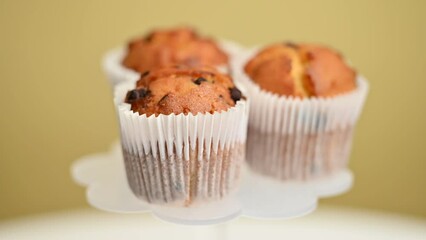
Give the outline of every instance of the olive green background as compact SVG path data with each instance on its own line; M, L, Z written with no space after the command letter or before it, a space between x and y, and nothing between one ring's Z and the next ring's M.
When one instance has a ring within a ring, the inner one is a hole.
M236 1L228 0L208 1L204 0L190 1L38 1L0 0L0 219L61 209L87 206L83 189L72 182L69 172L70 164L77 158L83 155L105 150L119 136L109 86L100 67L100 60L106 50L124 43L131 37L142 34L155 27L191 24L205 34L237 41L247 46L287 40L316 42L328 44L342 51L371 83L370 94L358 126L350 165L356 175L355 187L350 192L342 196L322 201L322 203L379 209L426 217L426 26L426 1L339 1Z

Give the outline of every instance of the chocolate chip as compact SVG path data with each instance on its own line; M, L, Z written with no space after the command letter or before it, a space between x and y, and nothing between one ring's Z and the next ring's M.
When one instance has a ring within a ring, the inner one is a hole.
M137 100L141 98L143 98L147 96L150 92L150 91L145 88L138 88L140 89L129 90L127 94L125 100L126 103L132 103Z
M164 105L165 103L164 102L168 97L169 94L164 95L160 100L159 99L158 105Z
M296 49L300 47L296 44L292 42L285 42L284 45L289 47L292 48Z
M202 77L197 78L194 82L196 85L199 85L203 82L208 81L204 78Z
M242 97L242 93L241 92L238 88L234 87L233 88L229 88L230 93L231 97L234 101L235 102L239 101Z
M145 71L145 72L141 74L141 78L143 78L149 74L150 72L149 71Z

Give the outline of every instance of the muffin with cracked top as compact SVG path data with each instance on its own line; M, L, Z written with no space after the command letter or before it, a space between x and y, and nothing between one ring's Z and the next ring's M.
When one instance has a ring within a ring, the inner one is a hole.
M248 116L248 107L244 97L228 75L223 74L211 67L201 67L193 68L185 66L172 66L143 73L136 83L122 83L116 87L115 99L120 122L123 153L128 182L133 193L140 199L153 204L164 204L176 206L191 206L197 202L215 201L231 195L238 187L240 168L245 156L245 145Z
M228 67L228 56L218 45L213 39L201 36L193 29L186 27L181 28L160 29L152 32L141 38L135 39L128 44L127 51L122 63L126 67L140 73L176 64L182 65L186 65L190 67L198 67L206 65L216 67Z
M128 42L126 46L110 50L103 59L102 66L109 80L113 86L124 81L129 80L135 81L139 78L140 74L145 72L174 65L185 65L189 67L195 67L210 66L215 68L224 73L228 73L230 60L240 51L239 45L229 41L216 41L212 38L199 35L196 31L188 27L177 27L173 28L157 29L145 35L134 39Z
M261 174L284 180L310 180L329 176L347 167L350 152L353 130L360 113L368 88L366 81L355 72L338 52L328 47L314 44L279 43L268 46L260 50L245 63L242 72L242 78L248 88L248 96L252 101L247 144L248 148L247 160L251 169Z
M310 44L303 44L297 45L293 43L285 43L283 44L276 44L266 48L261 51L245 65L245 71L251 78L255 82L263 89L270 92L285 96L291 96L304 98L309 97L331 97L352 91L356 88L356 72L350 67L345 62L341 55L332 49L323 46Z

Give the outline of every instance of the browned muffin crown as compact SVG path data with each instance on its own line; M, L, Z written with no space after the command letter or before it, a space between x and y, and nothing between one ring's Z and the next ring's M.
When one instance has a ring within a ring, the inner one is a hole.
M236 104L242 97L241 93L234 85L231 78L227 75L222 74L210 67L193 68L178 66L173 66L155 70L148 72L142 74L136 85L136 89L129 91L126 96L125 102L131 104L131 109L135 112L149 116L153 114L157 115L162 114L178 114L182 113L186 114L190 113L194 114L201 113L211 113L225 111Z
M246 64L245 71L250 77L255 82L263 89L275 93L286 96L307 97L330 97L356 89L356 72L346 64L340 54L326 47L317 45L285 43L283 44L274 44L262 50Z
M228 56L217 45L212 39L200 36L193 30L189 28L175 28L173 29L158 30L152 32L143 38L137 39L129 43L127 54L122 62L125 67L129 68L141 73L163 67L175 64L193 66L191 67L208 65L213 66L228 65Z

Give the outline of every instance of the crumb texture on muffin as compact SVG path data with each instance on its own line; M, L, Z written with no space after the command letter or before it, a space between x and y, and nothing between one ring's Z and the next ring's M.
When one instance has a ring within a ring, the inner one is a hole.
M284 43L282 44L276 44L266 47L258 53L245 65L244 69L248 76L263 89L279 95L301 97L330 97L356 89L356 72L347 65L341 55L335 51L321 45Z
M174 66L143 73L137 82L135 89L128 91L124 102L131 104L131 110L140 114L153 115L166 114L164 115L185 113L186 114L191 113L195 115L198 113L211 113L225 111L231 107L235 106L236 102L242 98L241 92L237 89L229 76L221 73L210 67L192 68L185 66Z
M174 64L185 65L194 67L207 65L214 66L228 65L228 55L218 47L214 40L200 36L192 28L183 27L177 28L158 30L152 32L142 38L136 39L132 41L128 44L128 49L127 54L124 58L122 64L126 67L141 73L150 70L152 70Z

